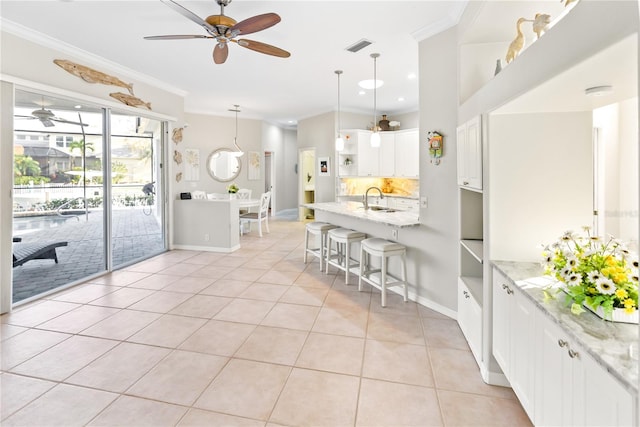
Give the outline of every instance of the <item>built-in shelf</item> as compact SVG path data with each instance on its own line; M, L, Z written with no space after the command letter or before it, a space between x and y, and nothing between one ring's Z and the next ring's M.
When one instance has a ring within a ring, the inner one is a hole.
M464 239L460 241L461 246L465 248L478 262L483 263L483 240L478 240Z

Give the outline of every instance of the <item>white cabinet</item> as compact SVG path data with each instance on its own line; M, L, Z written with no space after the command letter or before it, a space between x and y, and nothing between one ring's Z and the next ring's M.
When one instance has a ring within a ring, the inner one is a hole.
M384 177L391 177L396 176L396 169L395 165L396 153L396 137L395 132L380 132L381 140L381 145L378 153L379 157L378 161L379 165L379 176Z
M546 426L590 425L595 426L634 426L637 418L634 396L586 351L578 342L520 289L494 268L492 285L493 307L493 353L523 407L535 425Z
M481 120L480 115L458 127L456 132L457 160L457 180L459 186L467 187L482 190L482 143Z
M534 421L536 425L556 425L633 426L636 418L634 400L631 394L601 366L557 324L547 317L541 310L537 310L535 343L539 353L536 359L536 373L535 414Z
M535 306L522 293L514 291L513 286L501 273L494 269L492 293L493 297L493 354L529 417L533 419L534 382L535 378L533 369L535 349L532 338L535 332Z
M416 178L419 177L419 132L417 128L404 131L397 131L395 134L395 176L400 177Z
M477 360L481 360L482 348L482 286L481 279L470 278L458 278L458 316L457 321L465 337L474 356Z
M358 176L358 168L359 160L358 149L359 141L364 140L369 141L370 136L370 132L363 130L342 130L341 134L345 142L344 149L336 153L338 176L343 177L351 177Z
M358 176L379 176L379 165L380 147L371 147L370 140L370 133L368 138L358 138L358 157L359 161L357 166Z

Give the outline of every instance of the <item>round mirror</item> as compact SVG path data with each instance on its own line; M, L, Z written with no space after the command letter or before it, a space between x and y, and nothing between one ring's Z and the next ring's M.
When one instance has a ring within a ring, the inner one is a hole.
M235 156L236 151L225 148L220 148L210 154L207 161L207 169L210 175L216 180L222 182L232 181L239 175L241 168L241 161L239 157Z

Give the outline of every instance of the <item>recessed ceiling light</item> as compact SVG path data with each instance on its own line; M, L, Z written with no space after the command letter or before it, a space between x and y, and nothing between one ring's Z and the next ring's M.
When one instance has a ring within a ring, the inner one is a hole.
M397 101L401 102L405 101L405 98L403 97L399 97L398 96Z
M407 77L409 79L415 79L417 77L415 73L412 72L408 74Z
M367 80L363 80L358 83L358 84L361 88L370 90L376 88L376 89L381 87L384 83L382 80L378 79L374 81L373 79L369 79Z
M592 87L585 89L585 95L589 96L593 96L597 97L604 96L609 94L613 91L613 87L608 85L603 85L605 86L600 86Z
M361 96L366 94L367 93L363 90L359 90L358 94L361 95Z
M74 108L78 109L82 108L82 105L75 105Z

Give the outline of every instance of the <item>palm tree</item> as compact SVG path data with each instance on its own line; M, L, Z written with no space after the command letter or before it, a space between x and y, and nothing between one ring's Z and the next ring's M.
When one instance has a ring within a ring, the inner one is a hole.
M91 142L85 143L84 138L83 140L71 142L68 147L72 156L71 162L72 170L75 166L75 158L72 153L77 149L81 150L82 159L82 163L81 165L84 170L85 158L86 150L93 152L94 150L93 143Z
M41 170L39 163L29 156L21 155L14 155L14 176L18 177L21 176L40 176Z

